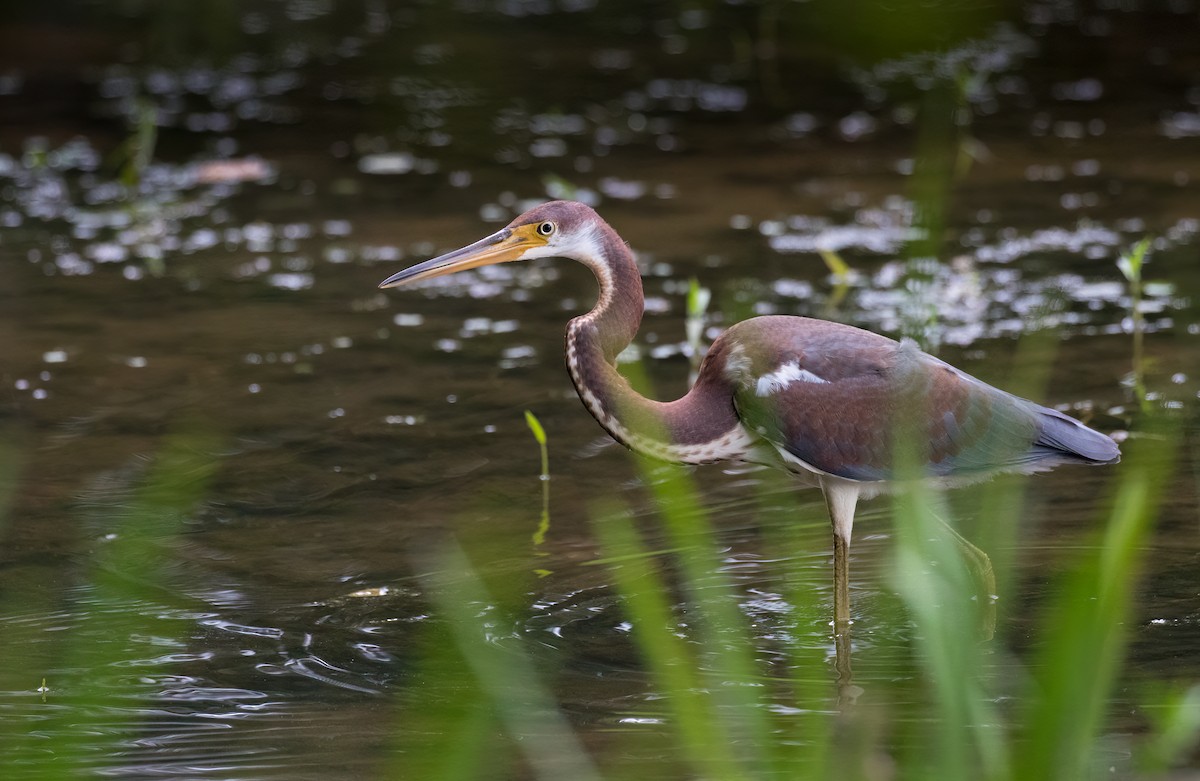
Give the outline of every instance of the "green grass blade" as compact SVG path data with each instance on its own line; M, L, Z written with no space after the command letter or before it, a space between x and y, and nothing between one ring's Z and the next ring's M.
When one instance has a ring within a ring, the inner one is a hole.
M850 751L839 755L839 751L846 746L846 732L839 736L835 747L834 722L835 690L831 683L832 669L827 659L828 649L825 643L814 644L811 628L814 621L820 625L820 631L828 641L830 607L821 597L831 584L830 571L823 569L818 573L803 565L803 553L814 545L828 546L830 524L823 503L814 510L789 506L783 511L765 512L763 523L764 549L782 552L776 575L779 594L790 608L782 634L780 649L785 660L792 694L789 704L793 709L778 737L783 767L794 777L851 779L860 776L854 769L869 752ZM777 489L775 495L762 496L763 501L779 504L781 495L790 494L795 486L782 484L793 479L789 476L771 472L763 481Z
M848 279L851 273L851 269L848 263L835 250L829 249L818 249L817 251L830 273L836 280L843 281Z
M684 471L673 467L651 471L656 464L647 460L639 459L663 521L669 543L675 550L687 603L694 616L692 623L705 654L705 662L716 681L713 688L730 741L742 748L741 760L749 767L763 771L776 763L775 743L771 738L774 728L770 721L764 694L764 672L754 658L755 645L748 632L748 623L738 606L735 590L722 569L709 519L700 502L699 493Z
M485 584L461 550L453 546L444 550L441 567L430 577L432 597L439 612L445 616L449 632L470 673L486 696L504 729L513 739L537 779L556 781L563 779L598 781L600 777L589 756L559 709L556 699L536 670L534 663L522 647L503 647L489 641L478 614L479 607L496 604Z
M1152 719L1154 727L1149 741L1140 754L1142 772L1149 774L1162 774L1184 761L1195 750L1200 739L1200 684L1195 684L1183 691L1169 692L1157 696L1155 704L1145 709Z
M550 527L550 479L549 462L546 433L538 418L527 409L524 413L526 423L538 444L541 458L541 473L539 477L542 483L542 505L539 523L532 537L534 545L539 546L543 544ZM544 570L539 570L539 574L549 574Z
M1002 735L996 727L1001 721L982 684L982 643L991 633L980 625L980 613L971 597L978 594L981 573L968 570L965 548L953 528L946 529L938 515L947 516L929 483L922 478L929 458L927 438L918 421L929 419L928 399L919 394L899 398L905 412L897 416L892 434L894 468L907 485L893 495L893 526L896 532L895 565L896 586L915 622L918 661L931 685L935 716L929 727L933 734L922 736L933 748L913 757L913 770L937 778L992 778L1008 774L1008 760Z
M463 671L469 668L452 634L445 625L429 624L423 634L411 689L402 694L396 728L396 736L386 778L396 779L419 778L437 781L469 781L487 776L486 770L497 766L499 757L509 753L501 740L501 725L494 709L475 677Z
M1034 687L1026 693L1025 736L1017 778L1068 781L1090 777L1093 750L1104 721L1105 710L1128 642L1126 623L1130 615L1138 571L1147 537L1171 471L1175 442L1160 420L1152 428L1152 432L1130 441L1121 470L1112 509L1098 549L1085 556L1059 589L1046 614L1045 642L1035 661Z
M24 671L31 692L42 679L42 698L50 706L37 734L54 736L50 752L47 741L22 735L9 742L6 730L0 732L6 743L5 760L19 766L41 768L32 778L82 778L127 748L127 742L140 727L135 721L115 713L136 708L148 691L144 683L131 677L129 664L135 660L139 679L155 675L154 665L145 658L160 655L144 646L180 643L183 623L161 615L164 601L169 608L176 598L163 573L164 553L208 488L217 465L214 440L206 435L182 434L170 436L155 457L130 502L112 522L114 531L90 562L87 586L74 592L86 596L71 609L89 639L87 643L76 641L77 633L65 633L57 658L25 658L26 650L0 647L8 664L24 661L49 666ZM3 643L16 642L17 636L2 638Z
M915 777L996 779L1008 773L1008 756L999 726L1001 719L982 684L982 645L984 640L975 603L971 597L978 589L953 536L947 533L934 514L932 491L916 487L896 495L893 503L896 534L896 586L915 622L918 660L932 686L933 719L923 756L914 756L908 772L916 771Z
M696 668L696 660L687 643L681 638L667 597L668 591L662 579L651 565L651 556L640 541L626 512L611 504L593 513L595 529L616 584L633 627L633 635L654 681L665 697L683 753L693 766L697 777L717 779L737 779L742 777L715 709L715 704L705 691Z

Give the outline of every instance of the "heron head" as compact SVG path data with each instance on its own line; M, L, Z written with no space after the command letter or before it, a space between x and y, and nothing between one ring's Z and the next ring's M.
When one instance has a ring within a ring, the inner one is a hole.
M595 230L602 221L593 209L582 203L570 201L552 201L537 206L523 213L501 230L469 245L418 264L392 275L379 284L379 288L389 288L483 266L546 257L578 257L594 252Z

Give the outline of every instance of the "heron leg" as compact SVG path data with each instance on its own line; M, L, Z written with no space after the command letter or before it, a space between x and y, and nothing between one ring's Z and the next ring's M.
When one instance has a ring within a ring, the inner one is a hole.
M833 528L834 568L834 629L835 663L840 702L847 705L857 698L852 680L849 581L849 551L858 492L858 487L847 483L828 481L822 485Z
M848 561L849 545L847 540L835 532L833 536L834 540L834 635L836 680L839 694L838 699L840 705L852 705L856 697L848 694L853 687L851 628L849 609L849 580Z
M855 511L859 492L856 485L825 480L822 485L833 528L834 570L834 629L835 663L840 702L850 704L857 696L849 694L855 688L852 681L849 580L849 551Z
M833 535L834 559L834 612L835 634L848 627L850 621L849 602L849 541L835 531Z
M849 550L858 495L858 489L856 485L839 482L827 481L822 485L833 528L834 558L834 612L835 634L848 629L850 621L849 578Z

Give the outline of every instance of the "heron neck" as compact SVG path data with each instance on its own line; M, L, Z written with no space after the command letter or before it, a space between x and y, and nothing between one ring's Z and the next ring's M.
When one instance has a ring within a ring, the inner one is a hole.
M732 405L732 388L720 372L710 370L722 364L724 358L711 352L705 363L713 362L708 372L702 366L698 382L685 396L673 402L660 402L641 396L615 368L617 355L632 341L639 328L644 306L641 277L630 251L610 228L599 242L604 254L600 257L577 258L594 272L601 290L594 310L569 322L566 338L568 370L585 407L614 438L626 446L653 457L675 462L698 463L737 457L749 446Z
M592 236L594 252L577 259L590 269L596 278L599 288L598 300L594 308L588 313L571 321L570 327L583 334L602 351L604 362L614 364L617 356L631 343L639 330L644 308L644 298L641 276L631 250L607 224L601 224Z

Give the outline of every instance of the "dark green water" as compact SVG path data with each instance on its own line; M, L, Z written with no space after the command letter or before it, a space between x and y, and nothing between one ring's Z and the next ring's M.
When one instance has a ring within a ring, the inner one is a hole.
M831 10L779 5L528 2L337 5L297 1L182 5L46 3L0 16L0 454L6 488L0 496L0 739L14 747L5 777L34 776L56 756L122 778L359 778L377 773L423 710L417 637L437 617L424 593L445 539L484 540L494 553L475 564L521 586L522 621L489 627L497 643L532 639L571 723L599 754L620 735L662 727L599 556L588 513L600 497L624 500L654 538L654 510L631 463L584 412L562 367L562 326L594 301L588 272L564 262L492 267L403 292L375 290L396 269L484 236L538 198L589 199L639 254L649 307L637 345L662 398L686 388L685 296L691 277L713 291L708 334L754 313L805 313L919 339L968 373L1066 409L1119 436L1136 420L1128 291L1115 260L1141 237L1154 236L1145 300L1147 392L1188 420L1175 480L1147 556L1118 711L1145 682L1200 678L1200 428L1200 89L1195 2L1137 11L1033 3L935 25L930 35L972 40L944 58L910 56L865 69L852 56L881 43L846 32ZM769 657L772 633L787 630L832 653L825 615L789 615L771 573L781 557L822 581L830 559L821 499L742 468L697 471L733 579ZM1114 470L1077 468L1029 479L1016 548L991 553L1014 562L1000 605L995 677L1018 676L1047 581L1089 537ZM863 690L918 674L894 652L907 630L893 595L887 505L871 502L861 511L854 554L856 671ZM156 545L142 578L106 565L157 453L177 444L214 469L201 498ZM532 543L541 505L540 458L522 413L533 409L550 435L552 524L543 544ZM805 547L783 553L766 543L771 526L801 518ZM847 290L837 291L816 249L836 249L857 272ZM936 86L947 68L963 77L961 92ZM973 497L953 496L970 534ZM1118 721L1127 733L1145 728L1136 712ZM99 680L115 697L83 697Z

